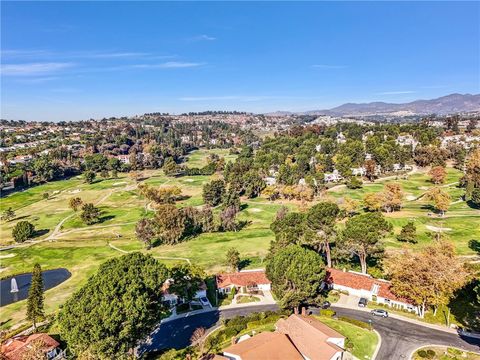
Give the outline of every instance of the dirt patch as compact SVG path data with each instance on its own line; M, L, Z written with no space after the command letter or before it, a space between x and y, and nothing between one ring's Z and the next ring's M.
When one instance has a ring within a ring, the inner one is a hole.
M184 179L185 182L193 182L196 180L189 178L188 179Z
M127 184L127 182L123 181L121 182L116 182L111 185L113 186L118 186Z
M407 195L406 198L409 202L410 201L416 200L417 197L413 195Z
M69 191L70 194L76 194L81 192L81 189L77 189Z
M264 210L257 208L253 208L249 210L252 212L256 212L255 213L261 212Z

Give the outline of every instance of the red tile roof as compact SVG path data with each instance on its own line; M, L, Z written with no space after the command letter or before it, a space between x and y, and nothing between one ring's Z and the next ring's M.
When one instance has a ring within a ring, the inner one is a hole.
M361 290L371 291L374 284L379 285L378 296L387 299L406 303L410 303L410 301L397 296L391 292L391 283L388 281L374 278L370 276L356 273L343 271L331 268L328 268L326 276L326 282L329 284L334 284L354 289Z
M302 356L295 347L287 336L283 334L274 332L263 332L239 343L232 345L224 350L223 354L226 356L229 354L237 355L243 360L303 360Z
M227 287L232 285L237 286L245 286L265 284L270 284L271 282L267 278L264 270L256 270L248 271L249 270L235 273L220 274L216 276L217 288L222 288Z
M345 339L345 337L333 329L324 324L317 319L310 316L303 316L294 314L285 319L280 319L276 325L278 331L289 336L294 345L303 355L312 360L330 360L336 353L345 351L343 349L327 340L334 338L335 339Z
M56 348L60 345L57 341L45 333L39 333L28 336L19 336L8 340L2 344L1 348L1 352L7 360L22 360L25 358L25 354L29 349L31 344L37 341L42 344L42 350L46 353Z

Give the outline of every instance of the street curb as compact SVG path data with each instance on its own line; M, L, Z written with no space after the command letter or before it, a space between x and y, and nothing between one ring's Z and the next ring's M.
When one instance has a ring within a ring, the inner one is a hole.
M377 334L378 338L378 341L377 346L372 357L372 360L375 360L381 347L382 342L382 338L379 332L374 329L372 330Z
M409 318L393 313L389 313L389 317L395 319L402 321L408 322L414 324L432 329L458 335L458 331L456 329L448 328L447 327L435 324L432 324ZM355 308L334 303L332 305L333 309L334 307L353 310L369 313L373 309L367 308L369 309L359 308Z
M480 352L476 352L471 350L465 350L455 346L445 345L430 344L428 345L424 345L417 348L413 350L412 351L409 356L408 359L411 360L413 359L413 354L417 351L424 348L431 347L451 348L453 348L464 352L468 352L476 354L480 354Z

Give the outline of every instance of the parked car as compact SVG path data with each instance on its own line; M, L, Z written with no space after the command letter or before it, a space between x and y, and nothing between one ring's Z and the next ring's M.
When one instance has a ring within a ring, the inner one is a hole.
M375 309L371 311L371 314L375 316L378 316L386 318L388 317L388 312L385 310L379 309Z
M368 302L369 301L365 298L360 298L359 303L358 301L358 306L361 307L366 307Z
M330 307L331 305L332 304L328 301L324 301L321 305L322 310L323 309L326 309Z
M205 297L202 297L199 299L201 304L204 306L210 306L210 304L209 300Z

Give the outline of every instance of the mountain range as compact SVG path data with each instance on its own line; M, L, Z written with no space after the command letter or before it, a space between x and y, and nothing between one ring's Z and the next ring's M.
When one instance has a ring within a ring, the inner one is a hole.
M464 112L471 112L480 111L480 94L460 94L456 93L433 99L427 100L418 100L406 103L391 103L381 102L359 103L347 103L331 109L325 110L315 110L303 112L302 114L315 115L350 116L388 115L396 116L419 115L437 114L442 115ZM274 114L284 114L287 112L278 112Z

